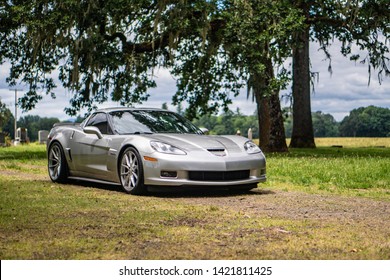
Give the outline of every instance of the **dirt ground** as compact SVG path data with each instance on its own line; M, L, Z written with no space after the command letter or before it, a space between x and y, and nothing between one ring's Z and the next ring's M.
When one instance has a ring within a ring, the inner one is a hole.
M199 219L183 216L164 222L164 226L171 225L183 230L174 240L171 235L167 235L167 239L155 238L153 240L130 242L130 247L120 252L130 251L134 254L125 258L146 259L152 258L161 259L254 259L260 258L273 259L390 259L390 201L377 199L328 194L313 194L295 191L287 191L261 187L245 193L222 190L180 190L151 191L148 197L135 197L136 200L168 203L174 207L175 203L191 206L204 206L205 211L217 210L223 217L220 221L217 214L212 215L213 219L204 218ZM46 174L29 174L18 171L0 170L0 175L13 178L15 180L26 180L51 181ZM82 188L86 187L99 189L127 196L118 186L73 181L67 186L73 188ZM195 245L184 241L195 232L201 233L206 229L210 230L210 238L200 238ZM226 228L226 221L234 220L240 223L242 217L244 222L242 229L240 224L235 228ZM263 247L252 247L260 242ZM212 249L204 251L205 244Z
M266 189L260 187L243 194L233 194L224 190L215 191L203 190L185 190L157 192L151 192L150 195L169 199L174 198L175 200L195 205L205 205L219 207L242 213L243 215L254 216L267 216L271 218L277 218L297 220L303 220L301 219L331 221L347 223L351 222L364 224L369 227L382 227L390 230L390 202L366 198L339 196L341 195L324 195L299 192L274 190ZM40 180L49 180L48 175L38 174L29 174L21 172L0 170L0 174L8 176L16 176L20 178L26 178ZM81 182L75 182L77 186Z
M297 220L305 219L331 221L347 223L352 222L365 224L369 227L382 227L385 229L390 229L390 202L356 197L347 197L336 195L327 195L311 194L299 192L289 192L274 190L268 190L259 188L249 192L248 194L234 195L223 195L222 192L216 194L188 197L184 195L176 197L175 199L191 204L206 205L215 206L235 211L240 211L243 215L247 215L251 217L258 216L267 216L271 218L277 218Z

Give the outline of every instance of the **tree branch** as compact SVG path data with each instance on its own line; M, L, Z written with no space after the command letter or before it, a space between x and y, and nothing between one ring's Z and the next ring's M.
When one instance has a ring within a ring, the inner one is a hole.
M100 27L100 33L103 34L105 40L109 41L113 41L117 39L121 41L123 48L124 53L143 53L152 52L158 49L163 49L169 46L169 39L170 35L169 32L164 33L160 35L153 40L148 42L136 43L131 42L127 40L126 36L121 32L116 32L110 35L105 34L105 27L103 23ZM213 36L219 30L226 26L226 21L221 19L217 19L210 22L210 34ZM186 35L190 35L194 30L189 30Z
M311 17L306 19L306 23L311 24L319 23L319 22L327 24L334 26L340 27L341 26L346 26L347 24L348 23L344 20L335 19L324 16L320 17Z

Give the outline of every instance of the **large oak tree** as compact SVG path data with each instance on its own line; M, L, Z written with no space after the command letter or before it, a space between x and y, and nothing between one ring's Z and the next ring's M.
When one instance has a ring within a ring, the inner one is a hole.
M55 97L55 82L52 74L58 72L58 78L64 87L71 90L72 94L70 105L66 110L68 114L75 115L82 108L94 109L95 105L110 99L119 102L123 105L129 105L146 100L148 96L147 90L155 85L153 69L160 66L167 66L177 43L183 34L197 33L209 21L202 19L207 13L207 6L204 1L146 1L106 0L84 1L71 0L59 1L34 0L32 1L6 1L0 9L0 62L9 61L11 65L10 75L7 79L11 86L20 82L26 84L30 90L19 100L21 107L29 111L43 97L38 93L43 91Z
M12 85L21 82L28 85L29 90L19 101L23 109L32 109L42 96L39 92L43 91L55 98L55 82L52 74L58 70L58 77L64 87L70 89L73 94L66 112L74 116L82 108L93 109L96 105L110 99L128 105L147 100L148 88L156 86L153 71L157 66L171 69L179 77L178 92L174 98L177 103L186 100L190 105L186 115L193 117L200 113L218 110L220 106L226 108L243 84L247 83L259 107L259 120L263 132L262 147L271 150L286 150L278 93L285 80L274 73L274 65L282 63L287 53L289 33L300 22L292 10L286 9L280 1L171 1L167 0L151 1L102 0L90 1L67 0L63 1L36 0L32 1L7 1L0 9L1 21L0 61L8 60L12 65L8 82Z
M291 33L301 28L302 18L292 9L286 9L286 1L224 1L224 6L213 13L214 20L219 22L218 28L212 29L202 38L183 41L179 46L178 51L180 58L174 68L174 73L179 77L178 84L178 91L173 100L177 102L187 101L190 105L187 112L192 117L205 112L211 107L217 109L219 104L216 100L223 100L222 104L226 106L230 101L231 95L237 95L245 83L248 89L248 96L252 96L253 100L257 105L260 133L260 145L263 150L280 152L287 151L283 122L283 118L280 106L279 93L280 89L286 86L288 75L283 65L285 59L291 55Z

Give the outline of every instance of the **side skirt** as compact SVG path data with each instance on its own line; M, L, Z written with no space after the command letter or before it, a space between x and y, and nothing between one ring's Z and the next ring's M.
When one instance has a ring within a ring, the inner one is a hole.
M107 184L111 185L120 186L120 184L115 182L102 180L96 179L87 178L83 177L69 176L68 178L73 180L77 180L90 182L97 183Z

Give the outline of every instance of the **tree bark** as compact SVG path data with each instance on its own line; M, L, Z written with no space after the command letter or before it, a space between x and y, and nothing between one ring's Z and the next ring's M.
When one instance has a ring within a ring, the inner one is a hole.
M269 147L270 133L270 122L269 105L268 98L262 97L260 92L258 88L255 90L254 88L254 93L256 98L257 110L258 117L259 131L259 144L260 148L264 151L267 151L268 145Z
M270 137L267 152L288 152L288 148L286 142L285 132L284 125L283 116L280 103L279 92L274 92L269 99L269 105L270 111L269 111L271 123L270 128L270 134L269 132Z
M268 86L270 79L274 78L274 74L271 60L267 58L266 65L268 78L260 78L256 75L254 76L255 80L253 86L253 93L255 97L257 105L259 128L259 145L263 152L288 152L285 136L283 117L280 104L279 93L278 91L272 91L271 94L265 96L263 91Z
M305 30L299 33L295 34L295 39L296 45L293 50L293 83L292 87L293 105L293 126L290 147L295 148L315 148L315 144L311 112L310 89L310 72L309 49L309 26Z

